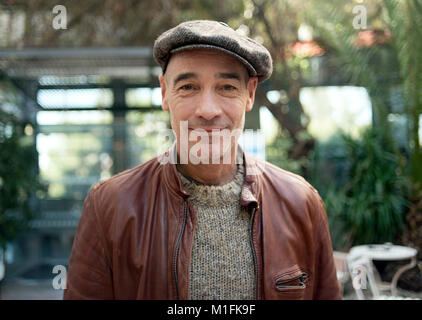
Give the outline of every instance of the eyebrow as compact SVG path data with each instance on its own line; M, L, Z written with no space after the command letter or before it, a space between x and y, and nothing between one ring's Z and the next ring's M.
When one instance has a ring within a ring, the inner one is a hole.
M189 73L184 73L180 74L175 78L173 82L173 86L176 86L177 83L183 80L194 78L198 78L198 76L196 73L188 72ZM229 79L235 79L239 81L241 81L241 78L239 74L237 73L218 73L214 75L216 78Z
M217 75L216 73L216 78L231 79L235 79L239 81L241 81L241 78L239 74L235 73L218 73Z
M174 79L173 86L176 86L177 83L183 80L189 79L192 78L198 78L198 75L194 73L183 73L179 75Z

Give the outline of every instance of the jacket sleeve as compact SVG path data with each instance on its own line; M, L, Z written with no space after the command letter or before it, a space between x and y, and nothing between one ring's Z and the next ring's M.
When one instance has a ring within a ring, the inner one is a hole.
M327 215L324 205L319 195L317 195L317 200L318 202L317 207L320 214L320 219L317 236L317 240L318 242L316 260L315 277L315 284L314 299L321 300L335 300L342 299L342 295L339 282L338 282L336 269L334 261L332 245L329 231Z
M112 273L105 245L105 238L97 215L95 199L95 187L89 193L85 200L81 216L79 220L73 244L68 268L66 286L63 296L64 300L76 299L80 300L85 299L113 299L113 290Z

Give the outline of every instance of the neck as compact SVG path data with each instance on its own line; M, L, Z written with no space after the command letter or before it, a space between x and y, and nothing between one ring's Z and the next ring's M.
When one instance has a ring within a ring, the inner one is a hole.
M211 185L221 185L225 184L230 181L235 177L237 171L236 158L236 150L234 147L231 151L231 164L222 164L222 158L219 164L193 164L189 162L188 164L179 164L180 161L178 161L177 168L182 174L191 178L201 183Z

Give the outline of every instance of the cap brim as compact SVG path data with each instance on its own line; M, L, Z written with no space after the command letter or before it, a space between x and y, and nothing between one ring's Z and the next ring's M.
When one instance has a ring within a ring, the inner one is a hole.
M172 54L178 52L189 50L200 49L206 49L217 50L225 53L237 59L247 68L249 75L249 76L253 77L258 76L256 71L255 69L248 61L238 54L224 48L218 46L206 44L191 44L183 46L171 50L170 53Z

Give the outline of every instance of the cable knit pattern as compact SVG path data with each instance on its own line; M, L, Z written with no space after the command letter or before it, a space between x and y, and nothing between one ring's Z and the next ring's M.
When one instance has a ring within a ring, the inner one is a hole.
M190 299L255 299L255 285L254 266L250 241L250 214L240 204L240 195L244 177L244 165L238 165L238 170L233 180L224 185L206 185L186 177L179 172L180 176L185 188L190 193L189 200L197 214L197 221L194 238L190 274Z

